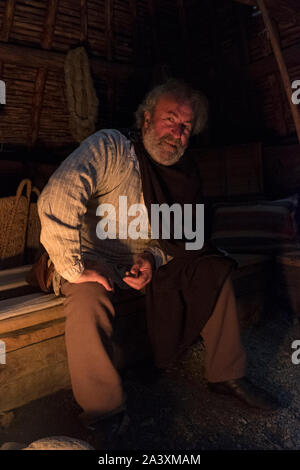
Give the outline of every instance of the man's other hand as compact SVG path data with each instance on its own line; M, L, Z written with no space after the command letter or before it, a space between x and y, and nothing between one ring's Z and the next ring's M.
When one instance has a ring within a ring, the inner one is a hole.
M123 281L133 288L137 290L141 290L151 281L152 277L152 273L154 269L155 265L155 261L153 255L150 253L145 253L138 255L134 258L134 262L130 269L126 274L129 274L123 277Z
M104 286L107 291L114 291L113 282L111 278L110 278L108 274L102 272L102 270L85 268L82 274L81 275L74 283L79 284L77 283L92 282L96 282Z

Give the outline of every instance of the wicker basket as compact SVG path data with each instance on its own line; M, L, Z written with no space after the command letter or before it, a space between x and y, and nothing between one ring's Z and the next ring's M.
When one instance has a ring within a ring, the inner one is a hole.
M24 251L26 239L26 235L31 189L31 181L25 178L19 185L15 196L0 198L0 224L1 228L0 235L0 269L13 267L21 265L24 259ZM25 191L25 195L23 195L23 191Z
M40 236L41 226L37 206L37 202L31 201L29 207L28 220L26 242L26 263L30 264L34 263L41 253L43 249L40 240ZM38 198L41 192L37 188L33 187L32 189L32 193L35 193Z

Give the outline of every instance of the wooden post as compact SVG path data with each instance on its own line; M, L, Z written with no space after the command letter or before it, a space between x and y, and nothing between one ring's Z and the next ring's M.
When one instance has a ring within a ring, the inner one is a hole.
M80 38L81 42L86 43L87 43L88 39L88 21L87 4L87 0L80 0L80 4L81 8L80 15L81 23Z
M7 0L6 7L4 15L2 28L2 32L0 35L0 40L3 41L7 42L9 39L10 32L12 25L14 16L15 6L16 0Z
M291 99L292 93L291 81L288 72L284 59L276 33L267 9L265 4L265 0L257 0L258 6L262 14L263 18L266 28L269 33L271 43L276 61L277 61L283 84L291 110L299 142L300 144L300 115L296 105L293 104Z
M47 13L46 12L44 27L42 43L41 42L42 48L50 50L51 48L54 32L56 17L58 5L58 0L48 0Z
M44 92L46 82L47 78L47 68L39 68L37 72L34 92L32 102L32 111L31 134L30 139L28 143L29 148L34 147L38 137L40 125L40 119L42 108Z

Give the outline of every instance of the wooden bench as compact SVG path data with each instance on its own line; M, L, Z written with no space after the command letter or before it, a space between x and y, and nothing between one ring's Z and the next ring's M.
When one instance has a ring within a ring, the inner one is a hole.
M3 297L0 301L0 340L4 341L6 349L6 364L0 364L0 412L11 410L43 396L50 394L60 389L70 387L70 381L64 337L65 323L65 317L63 307L63 297L57 297L53 294L47 294L40 292L33 292L24 278L31 266L22 267L4 270L0 272L0 293ZM144 296L132 301L126 300L116 305L116 332L114 343L116 362L116 366L121 369L142 359L149 354L150 348L147 335L145 317L143 313L144 307Z
M4 341L6 346L6 364L0 364L0 412L11 410L43 396L50 394L60 389L70 387L70 381L64 337L65 321L63 306L63 297L32 291L24 279L31 266L22 267L0 271L0 315L0 340ZM147 334L144 310L144 296L140 296L135 299L125 300L116 304L116 332L114 343L117 368L121 369L147 357L151 351ZM239 263L239 269L233 273L233 282L237 298L238 309L243 322L248 324L259 319L266 292L265 291L268 280L272 271L268 257L259 255L234 255Z

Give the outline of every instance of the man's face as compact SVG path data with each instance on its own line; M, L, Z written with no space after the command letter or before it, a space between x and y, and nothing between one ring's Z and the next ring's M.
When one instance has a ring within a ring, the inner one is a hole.
M175 164L183 154L188 144L193 125L194 115L190 103L179 99L175 96L171 94L164 94L158 100L156 107L152 116L149 112L145 112L145 117L144 124L142 129L143 141L146 149L152 158L159 163L167 166Z

